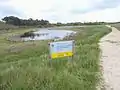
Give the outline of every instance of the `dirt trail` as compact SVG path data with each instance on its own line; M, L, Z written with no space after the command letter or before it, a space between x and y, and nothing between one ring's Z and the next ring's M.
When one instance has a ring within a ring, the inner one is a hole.
M101 58L101 62L103 70L103 74L105 81L105 90L120 90L120 31L113 27L107 26L108 27L112 28L112 32L104 37L100 40L100 47L102 51L101 56L102 54Z

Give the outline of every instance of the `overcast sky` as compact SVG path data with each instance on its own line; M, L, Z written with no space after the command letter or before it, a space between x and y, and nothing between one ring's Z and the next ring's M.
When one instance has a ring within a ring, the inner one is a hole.
M73 22L78 21L76 22L95 21L120 21L120 0L0 0L0 18L3 18L4 16L8 16L12 15L17 16L21 18L30 18L30 17L34 19L45 19L50 21L51 22Z

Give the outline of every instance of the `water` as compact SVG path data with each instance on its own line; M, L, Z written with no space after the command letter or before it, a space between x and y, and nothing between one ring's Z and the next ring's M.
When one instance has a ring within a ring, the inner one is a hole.
M44 29L42 30L38 30L40 31L32 32L36 35L34 37L30 37L22 38L24 41L33 40L44 40L57 39L62 39L67 36L75 34L76 32L68 30L52 30L54 29L50 30L48 29Z

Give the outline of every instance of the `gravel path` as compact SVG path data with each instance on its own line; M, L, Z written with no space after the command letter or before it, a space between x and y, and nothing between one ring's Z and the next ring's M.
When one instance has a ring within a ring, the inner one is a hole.
M113 27L107 26L108 27L112 28L112 32L104 37L100 40L100 47L102 52L101 55L101 62L103 71L103 75L105 80L105 90L120 90L120 31Z

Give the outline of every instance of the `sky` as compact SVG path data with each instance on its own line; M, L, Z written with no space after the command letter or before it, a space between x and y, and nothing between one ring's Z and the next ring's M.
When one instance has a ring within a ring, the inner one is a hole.
M37 19L42 19L49 20L49 21L54 23L59 22L65 23L68 22L91 22L100 21L111 22L115 22L120 21L120 0L0 0L0 19L1 19L6 16L16 16L20 18L26 19L30 18Z

